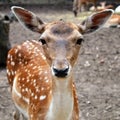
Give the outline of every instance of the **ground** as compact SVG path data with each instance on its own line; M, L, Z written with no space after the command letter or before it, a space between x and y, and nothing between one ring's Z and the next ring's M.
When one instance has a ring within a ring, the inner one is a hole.
M91 34L85 35L85 39L81 49L78 61L74 70L75 75L74 75L77 88L77 91L79 100L80 116L81 120L120 120L120 28L102 28L102 29L98 31ZM6 73L6 69L4 68L0 70L0 120L12 120L12 116L14 109L14 105L11 98L10 89L7 80ZM35 39L39 40L39 35L28 30L23 28L18 22L14 22L10 24L10 41L12 45L13 46L14 46L21 43L26 40ZM42 18L41 19L46 21L44 22L47 22L53 20L63 19L68 21L69 20L78 23L80 20L80 18L74 18L74 17L71 11L65 10L59 10L45 9L40 9L36 10L35 8L31 9Z

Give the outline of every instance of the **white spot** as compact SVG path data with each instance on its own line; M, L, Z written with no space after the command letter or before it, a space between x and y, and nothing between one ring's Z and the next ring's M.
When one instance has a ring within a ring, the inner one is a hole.
M44 90L44 87L42 87L41 90Z
M18 55L18 57L21 57L22 56L20 52Z
M11 74L14 75L14 71L11 70Z
M45 71L44 73L47 74L49 72Z
M40 100L44 100L46 97L46 95L42 95L41 97L40 95Z
M30 118L33 118L33 114L32 115L31 113Z
M36 83L36 79L35 78L33 82Z
M34 93L31 93L31 96L34 96Z
M33 66L32 62L30 65L31 66Z
M47 79L46 82L47 83L50 81Z
M32 74L31 77L34 77L34 74Z
M24 79L26 78L22 78L22 81L26 80Z
M30 72L28 75L30 78L32 76Z
M25 92L25 89L22 89L22 92Z
M42 57L45 61L46 59L46 58L43 54Z
M19 77L18 80L19 81L22 79Z
M22 49L21 48L20 44L18 47L17 45L18 49Z
M7 73L10 77L10 72L7 68Z
M44 54L42 53L41 52L41 56L45 61L46 59L46 58Z
M35 97L36 100L38 98L36 94Z
M38 84L34 83L33 86L36 86Z
M12 61L11 64L13 67L15 64L15 62Z
M33 69L36 69L37 67L38 66L34 66Z
M11 54L10 58L11 62L13 60L12 56Z
M25 72L28 72L28 69L25 69Z
M12 55L8 54L8 59L11 57L11 56Z
M25 88L25 91L28 92L28 88Z
M47 76L43 79L47 80L49 78Z
M19 52L18 51L18 49L15 49L15 53Z
M19 63L20 64L22 64L21 60Z
M52 94L52 90L50 90L50 94Z
M36 88L36 92L40 92L39 88L37 86Z
M42 71L40 71L39 74L40 76L42 73Z
M30 82L29 78L28 80L27 78L27 83Z

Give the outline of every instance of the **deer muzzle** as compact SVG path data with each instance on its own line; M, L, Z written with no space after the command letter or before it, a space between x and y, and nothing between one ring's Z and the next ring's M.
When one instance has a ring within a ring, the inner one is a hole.
M55 60L52 65L51 68L52 68L52 72L53 76L60 77L58 78L63 78L68 76L70 72L70 68L71 68L68 61L65 59L61 60Z

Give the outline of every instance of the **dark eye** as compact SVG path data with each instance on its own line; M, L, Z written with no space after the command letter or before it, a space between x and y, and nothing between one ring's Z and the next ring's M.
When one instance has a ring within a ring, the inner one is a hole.
M76 44L81 45L82 42L84 41L83 38L79 38L76 42Z
M41 45L45 45L46 43L47 42L43 39L38 40L43 44Z

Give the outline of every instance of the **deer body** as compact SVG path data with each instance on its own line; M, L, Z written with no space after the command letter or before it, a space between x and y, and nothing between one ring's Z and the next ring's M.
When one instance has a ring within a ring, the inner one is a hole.
M11 64L9 67L14 71L14 74L11 73L9 69L9 72L7 72L12 74L8 75L10 76L10 80L14 79L14 81L9 81L13 86L12 91L13 99L15 102L19 107L18 109L22 109L24 111L20 111L24 114L25 112L25 116L28 117L29 111L31 115L34 111L38 112L35 110L35 106L36 104L36 110L38 105L41 104L41 105L39 109L41 109L43 116L44 114L44 110L45 112L48 108L46 98L52 97L51 96L51 94L49 89L51 88L51 82L50 69L48 65L45 61L44 59L45 59L42 53L36 51L41 51L42 50L41 45L37 43L34 41L26 41L23 45L15 47L15 48L11 50L9 56L10 56L10 60L8 57L8 62L10 62L14 61L14 65ZM33 58L36 58L36 61L33 60ZM19 104L21 100L22 102L23 103ZM29 56L29 53L31 57L27 57ZM15 58L12 55L16 56ZM16 59L16 57L17 57L19 58ZM43 104L44 102L46 103L44 104ZM40 63L41 65L38 64ZM46 92L48 92L49 90L49 93ZM47 74L47 78L46 76ZM43 90L43 94L42 92ZM29 52L30 51L32 52ZM40 54L37 54L38 53ZM48 84L50 85L47 85Z
M85 7L85 8L83 8L85 10L86 7L89 3L93 3L94 6L95 7L95 10L97 8L97 0L75 0L73 1L73 11L76 18L77 15L79 11L84 11L82 10L82 7Z
M119 28L120 22L120 15L118 14L113 14L112 16L107 23L109 27L110 26L116 26L117 27L118 26Z
M73 68L76 61L83 38L82 34L91 32L97 29L106 22L107 19L111 16L112 12L111 10L107 10L96 14L90 17L79 26L69 22L57 21L45 24L33 13L20 7L12 7L13 12L21 23L25 26L33 31L41 33L40 41L30 40L32 41L27 41L20 45L16 46L9 51L7 61L7 74L9 83L11 87L12 97L16 107L18 110L14 115L14 120L20 120L19 113L20 112L26 120L79 120L79 115L78 100L75 85L74 86L73 72L72 68Z

